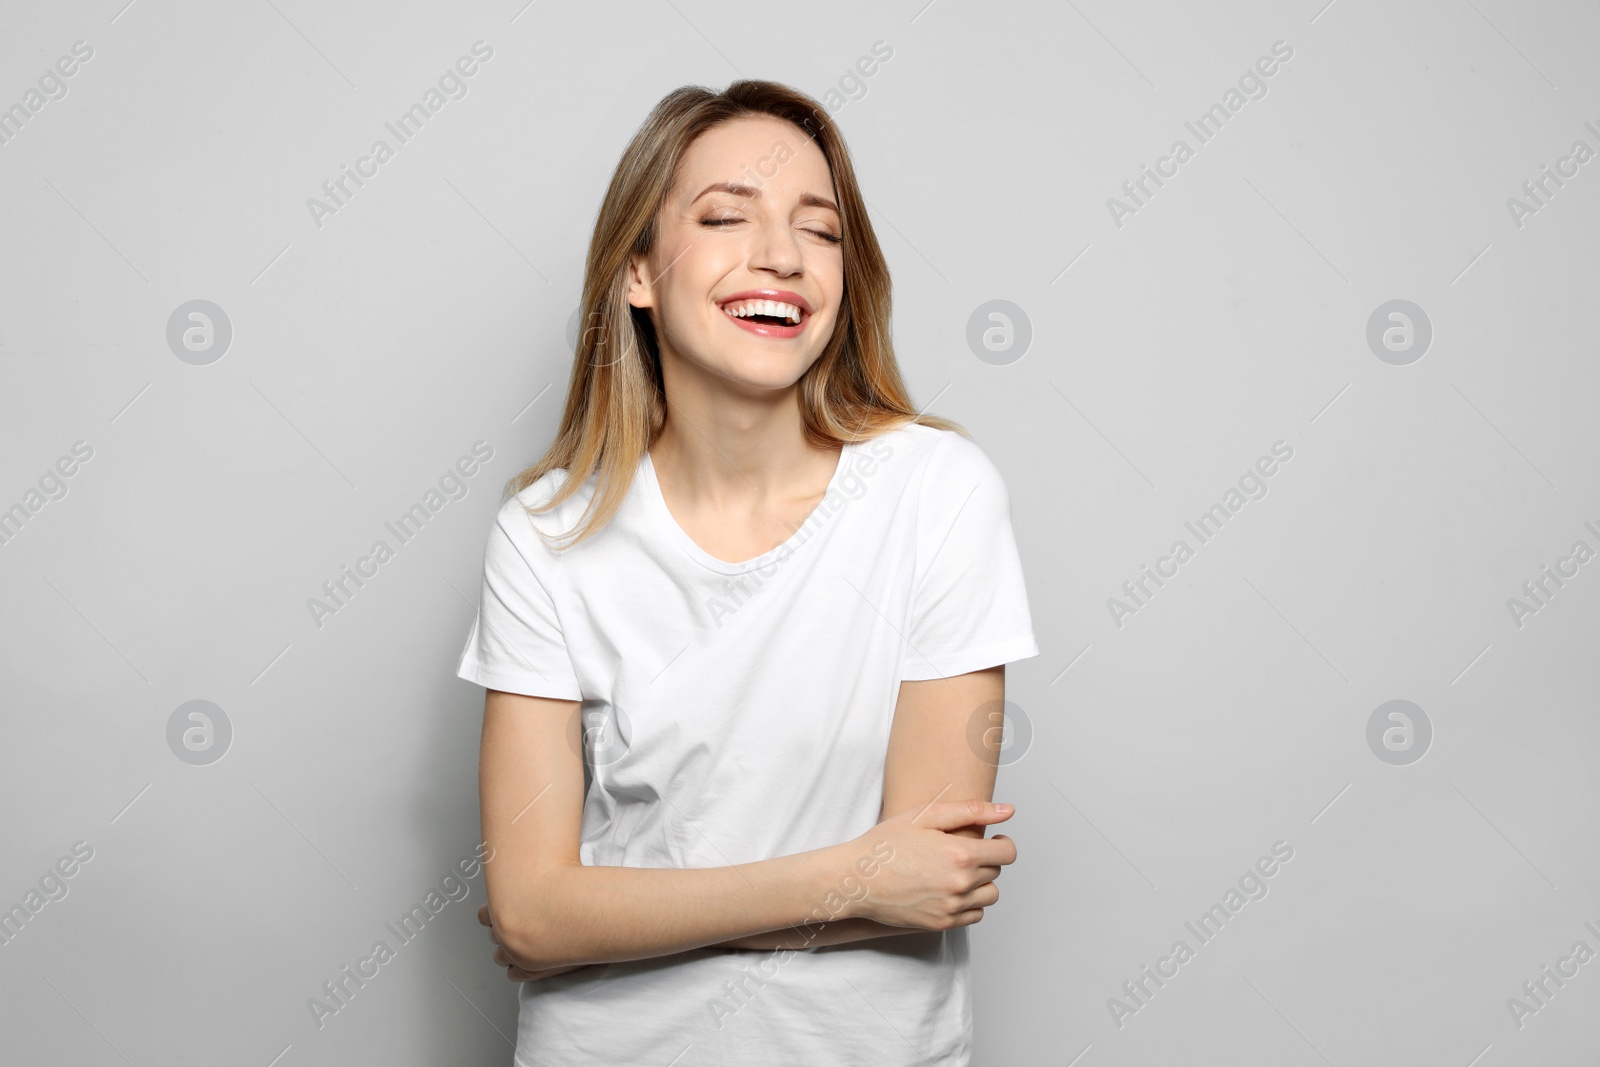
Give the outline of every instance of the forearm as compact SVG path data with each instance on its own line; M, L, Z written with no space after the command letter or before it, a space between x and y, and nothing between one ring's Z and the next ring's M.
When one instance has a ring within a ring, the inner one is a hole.
M862 918L846 918L822 923L812 923L795 928L765 932L718 943L715 947L752 950L772 950L784 948L795 950L856 942L893 935L925 932L912 927L897 927Z
M527 883L496 923L506 927L505 948L526 970L661 957L814 922L819 901L832 898L847 860L836 846L741 865L706 868L634 868L574 864L558 867Z
M812 920L798 927L765 932L718 942L714 947L753 950L816 948L909 933L926 932L913 927L892 926L868 919L844 915L842 908L838 918L824 918L813 909ZM985 827L968 826L955 829L949 833L972 838L985 837Z

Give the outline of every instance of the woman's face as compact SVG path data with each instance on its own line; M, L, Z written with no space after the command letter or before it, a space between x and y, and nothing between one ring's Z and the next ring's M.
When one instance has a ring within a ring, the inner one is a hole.
M634 259L628 299L633 306L650 309L663 359L683 361L746 392L761 393L790 388L821 354L831 336L843 294L842 230L830 170L820 149L803 131L788 122L765 116L730 120L702 134L687 148L676 185L669 193L658 217L658 240L648 262ZM788 307L754 304L750 300L768 300Z

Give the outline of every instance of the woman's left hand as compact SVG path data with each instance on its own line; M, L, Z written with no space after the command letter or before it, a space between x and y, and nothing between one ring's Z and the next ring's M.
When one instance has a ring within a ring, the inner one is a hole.
M487 904L483 904L478 910L479 923L488 927L491 939L496 946L493 957L496 964L506 967L508 980L521 982L538 980L574 971L590 965L586 964L572 965L533 971L524 970L510 958L493 926Z

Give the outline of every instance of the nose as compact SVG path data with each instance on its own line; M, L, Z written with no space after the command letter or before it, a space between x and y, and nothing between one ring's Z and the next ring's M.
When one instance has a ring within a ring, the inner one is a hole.
M787 220L773 218L752 229L752 242L749 252L749 266L754 270L769 271L780 277L791 277L801 273L803 266L803 257L798 235Z

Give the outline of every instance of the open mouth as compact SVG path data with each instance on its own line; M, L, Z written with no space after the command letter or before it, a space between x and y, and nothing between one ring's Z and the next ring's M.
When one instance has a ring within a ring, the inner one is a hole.
M780 301L761 299L741 299L727 302L721 306L725 314L740 321L774 328L797 327L806 317L806 312L796 304Z

